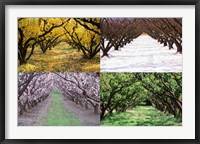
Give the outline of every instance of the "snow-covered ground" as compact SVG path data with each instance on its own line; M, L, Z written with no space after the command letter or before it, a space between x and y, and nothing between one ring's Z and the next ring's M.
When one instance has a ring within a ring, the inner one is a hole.
M169 50L169 48L168 47L164 47L163 44L159 44L158 42L147 35L141 35L136 39L129 44L124 47L119 51L114 51L113 47L109 52L109 57L104 56L106 57L101 58L101 72L182 72L182 54L176 53L176 49Z

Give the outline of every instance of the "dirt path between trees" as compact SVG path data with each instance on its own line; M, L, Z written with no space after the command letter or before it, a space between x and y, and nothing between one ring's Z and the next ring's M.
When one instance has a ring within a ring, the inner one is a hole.
M38 105L31 109L27 110L27 112L22 115L18 115L18 126L42 126L47 125L43 123L43 121L45 118L51 105L52 101L52 97L50 96L42 102L40 103L38 103ZM100 125L100 115L98 114L94 114L93 110L92 109L86 110L88 109L84 109L80 106L78 106L74 103L64 98L63 99L64 106L66 109L66 111L70 111L70 112L75 114L78 118L81 126L96 126Z
M99 126L100 124L100 114L94 114L93 110L91 109L83 109L80 105L76 105L75 103L64 98L64 104L67 109L72 112L76 114L78 117L81 123L81 126Z
M45 117L46 114L48 110L49 106L50 105L52 100L51 96L47 97L43 102L39 103L38 104L38 105L33 108L29 109L26 113L22 115L18 115L18 126L39 126L40 124L38 122Z

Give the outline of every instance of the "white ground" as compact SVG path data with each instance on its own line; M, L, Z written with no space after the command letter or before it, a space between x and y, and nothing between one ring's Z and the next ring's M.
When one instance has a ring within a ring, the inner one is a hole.
M101 58L101 72L182 72L182 54L176 53L176 48L171 50L170 51L168 47L164 47L163 44L159 44L158 42L147 35L141 35L136 39L129 44L124 47L119 51L114 51L113 47L109 52L108 51L109 57L104 56L106 57Z

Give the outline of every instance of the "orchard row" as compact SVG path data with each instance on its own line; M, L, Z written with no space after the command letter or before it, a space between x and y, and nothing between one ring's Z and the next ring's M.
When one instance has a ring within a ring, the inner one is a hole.
M62 95L64 100L69 100L80 106L84 109L91 109L95 114L99 114L101 119L105 118L105 117L110 115L114 112L124 112L128 110L132 109L139 105L149 105L153 106L157 109L178 118L182 116L182 73L100 73L102 74L96 73L19 73L18 80L18 100L19 114L24 114L27 110L37 106L38 103L43 102L54 92L58 92Z
M102 50L103 53L102 56L108 56L108 53L113 46L116 51L123 47L127 44L131 42L143 33L147 34L165 46L169 46L169 49L177 48L177 52L182 53L182 18L18 18L18 57L19 65L26 63L34 53L35 47L40 47L41 53L45 53L48 50L53 50L55 46L62 42L66 43L76 50L82 52L83 57L87 59L92 59Z

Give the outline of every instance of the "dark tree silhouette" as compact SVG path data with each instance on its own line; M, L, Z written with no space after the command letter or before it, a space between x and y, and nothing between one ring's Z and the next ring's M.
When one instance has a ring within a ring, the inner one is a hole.
M118 48L123 48L125 45L129 43L142 34L145 33L152 37L152 38L156 39L162 44L169 47L169 49L173 49L173 44L175 44L177 48L177 53L182 53L182 19L180 18L102 18L101 21L101 49L103 53L101 57L108 56L108 52L113 46L115 51L120 49Z

